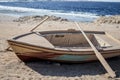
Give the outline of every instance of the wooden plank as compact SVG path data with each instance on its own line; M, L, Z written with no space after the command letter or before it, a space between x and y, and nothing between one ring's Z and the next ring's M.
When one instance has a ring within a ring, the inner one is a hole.
M41 36L34 34L30 34L32 35L28 35L20 38L15 41L23 42L28 44L40 46L50 48L54 48L54 47L47 39L42 36Z
M110 35L110 34L106 32L106 34L107 36L115 41L120 44L120 40L117 39Z
M48 16L46 17L36 26L29 31L33 32L33 30L34 30L38 27L49 18Z
M76 21L75 23L78 28L82 33L90 45L94 51L96 56L106 70L112 78L116 77L116 74L115 73L111 68L107 62L102 55L96 48L89 39L85 33Z
M112 42L114 41L112 39L112 41L108 38L107 37L106 35L96 34L94 34L94 36L101 48L107 47L111 47L114 46L109 43Z

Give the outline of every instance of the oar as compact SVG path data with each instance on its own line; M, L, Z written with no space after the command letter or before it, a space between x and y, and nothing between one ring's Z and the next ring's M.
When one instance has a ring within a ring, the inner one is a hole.
M111 68L107 62L102 55L92 43L89 39L85 33L76 21L75 23L78 28L82 33L90 45L94 51L96 56L106 70L112 78L116 77L116 74L115 73Z
M49 18L48 16L46 17L36 26L32 29L29 31L33 32L33 30L34 30L38 27Z

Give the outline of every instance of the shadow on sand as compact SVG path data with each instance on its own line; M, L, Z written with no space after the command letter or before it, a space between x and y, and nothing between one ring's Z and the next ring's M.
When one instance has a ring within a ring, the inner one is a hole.
M26 65L35 71L42 75L49 76L59 76L72 77L86 75L101 75L106 73L105 69L103 67L99 62L100 61L98 61L87 63L73 64L59 63L44 61L38 61L34 62L27 62ZM107 61L115 72L116 72L117 76L120 77L120 57L117 57L109 59Z

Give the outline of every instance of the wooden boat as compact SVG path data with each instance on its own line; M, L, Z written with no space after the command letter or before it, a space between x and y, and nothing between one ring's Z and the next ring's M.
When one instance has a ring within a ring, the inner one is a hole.
M93 50L90 46L87 41L84 37L80 31L71 31L68 30L64 31L49 31L37 32L33 32L21 35L14 38L10 40L8 40L8 42L12 48L13 50L20 59L24 61L27 60L29 60L33 58L40 59L56 61L63 62L84 62L89 61L98 60ZM85 31L85 32L87 36L91 41L97 49L104 57L104 58L108 58L118 56L120 55L120 43L108 36L105 32L91 31Z
M58 31L36 32L32 32L50 17L47 16L46 18L42 20L39 24L32 29L31 28L31 33L24 34L14 38L12 40L8 40L8 42L11 46L19 58L24 61L29 60L32 58L36 58L41 59L50 60L62 62L82 62L96 60L98 59L110 76L110 77L115 78L116 76L115 72L112 69L104 58L108 58L120 55L120 45L119 47L120 41L115 39L111 36L103 32L99 32L87 31L85 33L79 24L80 23L74 22L81 33L79 33L79 31Z

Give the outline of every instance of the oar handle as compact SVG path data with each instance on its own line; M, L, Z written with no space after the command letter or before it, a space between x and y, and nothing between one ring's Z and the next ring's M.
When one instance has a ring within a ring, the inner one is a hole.
M46 17L36 26L29 31L33 32L33 30L34 30L47 20L49 17L48 16Z

